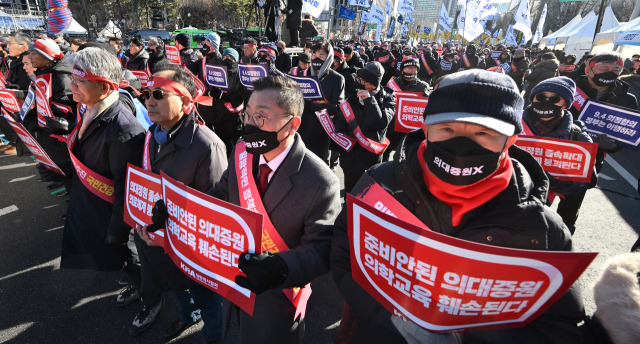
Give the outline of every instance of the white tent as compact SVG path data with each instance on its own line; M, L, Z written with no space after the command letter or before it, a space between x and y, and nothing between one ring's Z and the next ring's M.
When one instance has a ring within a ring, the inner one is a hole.
M553 49L562 50L564 49L571 32L575 32L586 26L590 22L595 18L598 18L594 11L590 11L586 16L572 26L561 32L556 33L553 44L554 45Z
M561 28L550 34L542 38L539 45L541 49L547 46L551 46L555 45L556 38L561 34L566 31L570 29L579 22L583 19L579 13L575 17Z
M592 46L598 19L598 16L594 16L590 21L581 27L577 27L563 34L566 43L564 50L566 55L576 54L579 58L586 52L590 51ZM605 8L600 31L606 31L614 28L620 26L620 24L616 18L610 6ZM563 37L559 37L559 42Z
M87 30L79 24L76 20L72 18L72 20L69 26L64 30L62 32L69 35L79 35L77 36L87 35Z
M614 45L619 36L621 32L626 31L636 30L640 30L640 17L638 17L631 21L630 21L612 29L598 33L590 53L595 54L600 52L611 51L614 49Z
M122 36L122 31L112 22L114 21L109 20L109 21L105 27L100 31L98 35L99 37L108 38L116 37L117 38L121 38Z

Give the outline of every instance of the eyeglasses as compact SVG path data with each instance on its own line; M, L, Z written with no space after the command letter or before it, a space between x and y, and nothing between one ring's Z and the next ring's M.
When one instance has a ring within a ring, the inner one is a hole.
M548 97L541 93L540 93L535 96L535 99L539 101L540 102L544 102L542 101L548 100L552 103L554 104L559 102L563 99L562 98L558 96L554 96Z
M246 122L247 117L251 117L251 122L256 126L260 128L264 126L265 120L281 117L295 116L292 114L288 114L278 115L267 117L266 117L260 113L249 114L245 109L241 114L244 122L245 121Z
M171 93L161 89L157 89L151 90L147 89L143 89L141 92L143 98L146 100L150 99L152 97L156 100L161 100L165 98L166 96L171 95L177 95L173 93Z

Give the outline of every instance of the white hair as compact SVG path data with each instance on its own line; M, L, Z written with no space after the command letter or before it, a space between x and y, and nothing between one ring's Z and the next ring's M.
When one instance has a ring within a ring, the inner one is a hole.
M66 61L78 69L95 75L104 77L118 84L119 84L122 79L122 69L117 57L103 49L95 47L88 47L66 58Z

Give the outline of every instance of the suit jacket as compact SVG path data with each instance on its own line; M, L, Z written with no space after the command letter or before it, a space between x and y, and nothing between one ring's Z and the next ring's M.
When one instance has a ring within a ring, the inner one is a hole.
M340 184L338 179L328 166L306 148L300 136L296 134L292 149L272 177L264 193L263 202L270 219L289 249L278 253L285 261L289 269L288 277L281 285L257 296L253 316L244 313L240 314L241 343L297 343L293 327L295 310L281 289L297 286L303 286L329 270L329 255L332 236L331 228L340 209ZM220 181L206 193L218 198L240 206L240 201L235 162L232 158ZM257 170L258 156L254 156L254 166Z

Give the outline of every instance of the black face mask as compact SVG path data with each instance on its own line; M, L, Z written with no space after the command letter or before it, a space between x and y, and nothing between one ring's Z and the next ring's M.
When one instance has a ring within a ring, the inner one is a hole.
M282 48L278 48L278 52L281 53L285 50Z
M551 102L547 100L543 101L531 103L531 114L538 118L550 118L560 116L562 113L562 107Z
M402 75L403 79L409 82L414 81L416 79L417 75L417 73L408 73L402 72Z
M270 60L269 60L265 58L259 58L258 61L260 64L264 64L267 68L268 70L270 67Z
M605 73L594 74L594 76L591 80L598 86L608 86L613 84L618 77L618 76L619 75L614 72L603 72Z
M325 61L319 58L313 58L311 62L312 67L315 71L319 71L320 70L322 66Z
M222 65L226 67L227 68L227 72L235 73L236 70L237 72L237 63L231 59L225 59L223 60L222 61Z
M465 53L469 56L474 56L476 54L475 50L469 50Z
M243 138L247 152L251 154L265 154L277 148L282 141L278 140L277 136L280 131L287 126L290 120L281 128L276 132L266 131L252 125L245 125L243 131Z
M357 82L356 81L355 86L356 91L360 90L364 90L365 88L364 84L360 83L361 82Z
M449 184L459 186L470 185L486 178L494 172L498 167L501 152L493 152L483 147L471 139L463 136L459 136L444 141L432 142L428 140L424 154L425 161L431 173L441 180Z

